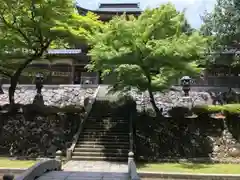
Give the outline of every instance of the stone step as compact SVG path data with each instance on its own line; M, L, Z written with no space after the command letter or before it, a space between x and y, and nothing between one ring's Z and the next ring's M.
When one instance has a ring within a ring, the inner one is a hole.
M107 137L116 138L127 138L128 140L129 136L128 134L126 135L113 135L109 136L108 134L102 135L91 134L85 135L81 134L80 137L81 138L109 138Z
M92 120L99 119L104 119L109 120L107 119L114 120L112 119L119 121L123 120L121 121L127 121L127 119L123 117L109 116L94 116L90 115L88 118L89 120L94 119Z
M80 138L79 137L78 142L81 142L79 143L87 141L96 142L102 143L109 142L120 142L118 143L125 142L129 142L129 139L118 139L120 138L116 139L112 138L113 139L109 138L105 138L107 139L101 138Z
M114 123L108 122L87 122L85 126L86 127L126 127L127 125L127 128L129 123L122 123L112 122Z
M116 122L118 121L114 122L110 122L104 121L106 122L102 121L91 121L93 120L89 121L91 120L87 121L89 120L85 121L87 122L85 126L86 127L96 125L96 126L111 125L117 125L124 126L128 126L129 123L127 122Z
M104 124L127 124L130 122L127 120L118 120L114 119L110 120L102 119L89 119L85 122L89 123Z
M86 129L82 132L86 132L93 133L91 132L104 133L108 133L106 134L111 133L128 133L128 130L120 129L108 129L110 130L104 129Z
M130 123L127 121L125 122L121 121L117 122L119 121L104 121L100 120L102 121L87 120L86 122L86 126L89 125L127 125Z
M91 136L93 137L88 137L80 136L78 140L91 140L89 139L93 140L97 140L96 141L100 140L105 141L129 141L129 137L123 136L122 138L121 136L117 137L106 136L102 137L98 137L94 136L96 137Z
M129 133L125 132L111 132L101 131L93 132L87 131L83 131L81 135L91 135L104 136L102 135L111 137L114 136L120 136L118 137L123 136L129 136Z
M124 142L110 141L94 141L86 140L84 141L79 141L76 143L83 144L93 144L104 145L102 146L113 144L123 145L127 145L130 143L128 142Z
M94 148L92 149L97 148L111 149L115 148L113 149L129 149L129 144L109 144L105 145L101 144L87 144L77 143L75 147L76 148Z
M127 122L119 121L111 121L113 122L109 121L97 121L87 120L86 127L93 125L101 126L106 125L119 125L124 126L124 125L126 126L130 123L126 121Z
M115 153L119 152L128 153L129 151L129 149L125 148L127 149L117 148L92 148L78 147L74 149L74 152L110 152Z
M88 131L93 132L100 132L98 131L109 132L107 133L112 132L118 132L129 133L129 132L128 128L124 127L111 127L113 128L105 127L106 128L102 127L90 127L92 128L88 127L90 128L85 127L83 130L83 132L90 132Z
M104 157L128 157L128 153L123 152L125 153L119 152L115 153L109 152L76 152L74 151L72 155L73 156L92 156L97 157L95 156L99 157L103 156Z
M94 157L88 156L72 156L72 160L77 160L92 161L127 161L128 158L126 157L108 157L98 156Z
M113 127L109 126L91 126L93 127L88 126L90 127L86 127L82 130L84 131L89 130L96 130L111 131L117 131L115 130L120 131L129 132L129 128L125 126L111 126Z

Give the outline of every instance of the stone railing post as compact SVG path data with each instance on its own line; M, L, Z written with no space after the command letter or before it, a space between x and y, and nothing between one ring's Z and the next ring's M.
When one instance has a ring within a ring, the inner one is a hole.
M61 162L62 160L62 151L58 150L56 153L56 157L55 158L56 160Z
M15 177L14 180L32 180L36 179L46 173L52 171L61 171L61 162L58 161L53 159L48 159L50 160L46 160L38 162L34 165Z
M68 149L67 148L66 155L66 160L69 161L71 159L72 155L72 150Z
M3 176L3 180L14 180L14 175L10 174L7 174Z
M131 168L130 164L134 161L134 153L133 152L129 152L128 155L128 173L131 174Z
M140 178L137 173L136 165L134 161L134 153L130 151L128 155L128 169L129 179L132 180L140 180Z

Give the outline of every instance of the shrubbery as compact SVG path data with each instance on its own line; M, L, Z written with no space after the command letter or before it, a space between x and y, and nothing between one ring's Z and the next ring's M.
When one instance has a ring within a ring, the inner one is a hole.
M192 109L193 112L198 115L204 114L208 114L208 115L216 113L224 113L226 115L240 115L240 104L228 104L224 105L211 105L197 106Z

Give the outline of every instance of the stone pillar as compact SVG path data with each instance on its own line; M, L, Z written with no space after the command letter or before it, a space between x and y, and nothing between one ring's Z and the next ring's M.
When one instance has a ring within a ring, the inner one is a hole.
M71 69L71 75L70 84L74 84L74 76L75 72L74 74L75 70L75 66L76 65L72 64Z
M62 151L60 150L59 149L56 153L56 158L54 158L58 161L61 161L62 159Z
M130 175L131 171L131 164L133 163L134 159L134 153L133 152L129 152L128 155L128 172Z
M10 174L7 174L3 175L3 180L14 180L14 175Z
M4 94L2 87L2 77L0 75L0 94Z

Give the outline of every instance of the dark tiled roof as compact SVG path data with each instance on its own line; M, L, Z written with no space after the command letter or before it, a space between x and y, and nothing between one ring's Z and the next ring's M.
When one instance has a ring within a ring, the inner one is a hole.
M113 12L140 12L142 11L138 8L101 8L97 9L97 11L102 12L108 12L106 11Z
M81 54L82 50L81 52L81 49L49 49L47 52L48 55L66 55L77 54Z
M137 12L139 11L140 13L141 9L139 7L139 3L101 3L99 6L98 11L103 11L120 12Z
M102 11L107 12L105 11L114 12L141 12L141 9L139 7L139 3L101 3L99 6L98 11Z
M131 13L135 14L136 13L138 14L142 12L142 10L139 3L121 3L114 2L110 3L100 3L98 7L99 8L89 9L85 8L79 3L78 2L77 6L79 13L84 14L85 11L91 11L95 13L115 13L121 13L125 12L127 13Z
M99 8L139 8L139 3L100 3L99 6Z

